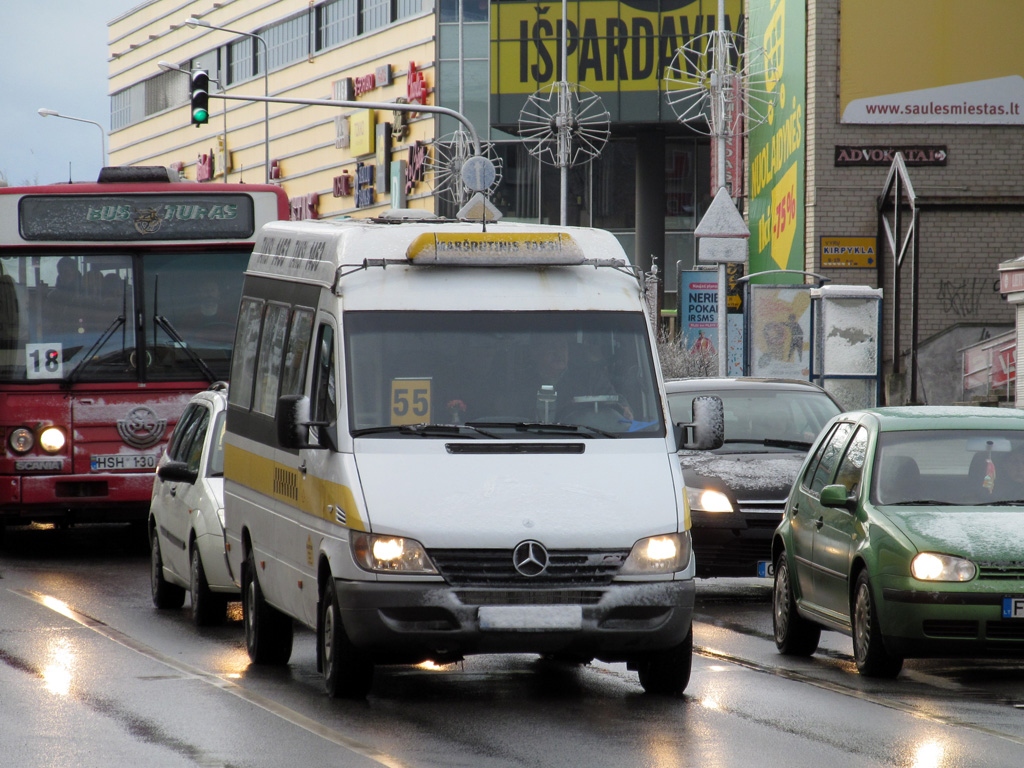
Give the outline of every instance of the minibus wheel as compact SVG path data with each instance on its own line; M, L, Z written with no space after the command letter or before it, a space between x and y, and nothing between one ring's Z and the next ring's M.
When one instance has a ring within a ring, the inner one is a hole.
M371 660L351 644L343 626L333 576L327 582L321 604L321 620L319 630L320 653L326 693L332 698L364 699L371 689L374 669Z
M693 639L692 626L686 638L676 646L660 651L652 652L639 662L636 667L641 684L646 694L673 696L681 695L689 683L692 663L692 643Z
M259 585L254 556L250 549L242 570L242 594L243 622L247 651L252 663L271 665L283 665L287 663L291 654L293 641L293 627L291 618L269 605L265 600Z

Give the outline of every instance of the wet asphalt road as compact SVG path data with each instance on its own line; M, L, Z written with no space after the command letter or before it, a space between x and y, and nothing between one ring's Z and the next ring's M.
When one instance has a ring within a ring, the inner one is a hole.
M238 604L226 626L199 630L192 625L190 608L159 612L151 604L145 538L118 525L59 530L8 530L0 554L0 765L80 768L134 766L424 766L575 766L736 767L754 766L1014 766L1024 765L1024 663L992 661L909 661L897 681L870 681L856 675L849 638L825 632L819 653L807 660L779 657L771 639L770 582L753 579L715 579L699 581L693 676L682 699L649 698L624 665L595 663L584 668L547 663L530 656L481 656L441 668L382 667L367 702L328 701L316 672L313 634L298 630L291 663L284 669L251 668L243 645Z

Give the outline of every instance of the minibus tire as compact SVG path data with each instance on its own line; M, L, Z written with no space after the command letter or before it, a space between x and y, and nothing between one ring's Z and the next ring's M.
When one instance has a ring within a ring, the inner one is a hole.
M351 644L342 623L334 580L330 578L325 587L321 607L322 612L318 638L326 694L331 698L362 699L367 696L372 686L374 668L371 660Z
M693 636L692 627L684 640L674 647L660 651L652 652L637 665L639 680L646 693L652 695L679 696L684 692L689 682L692 664L692 646Z
M163 575L163 568L156 522L154 522L150 529L151 579L151 591L153 604L159 609L178 609L183 607L186 593L185 589L166 580Z
M257 575L254 558L251 549L242 570L242 595L244 631L247 651L251 661L256 664L271 665L286 665L291 655L293 640L293 626L291 618L269 605L263 597Z

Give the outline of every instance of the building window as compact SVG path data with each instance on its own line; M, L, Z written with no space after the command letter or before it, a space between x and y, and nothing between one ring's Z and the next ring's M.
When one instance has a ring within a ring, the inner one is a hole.
M131 121L131 102L130 93L132 89L128 88L112 95L111 98L111 113L110 118L111 130L117 130L125 127L129 125Z
M397 19L409 18L418 14L423 10L423 0L398 0L397 5Z
M256 76L259 71L256 49L258 45L254 38L244 37L226 46L227 56L227 81L229 85L247 80Z
M363 0L362 5L362 33L368 33L387 26L391 20L391 0Z
M307 58L310 51L309 36L309 17L306 13L267 28L259 34L266 42L269 54L269 71L274 71L282 68L294 62Z
M316 50L321 51L338 45L357 36L358 32L358 0L333 0L317 7L316 12Z

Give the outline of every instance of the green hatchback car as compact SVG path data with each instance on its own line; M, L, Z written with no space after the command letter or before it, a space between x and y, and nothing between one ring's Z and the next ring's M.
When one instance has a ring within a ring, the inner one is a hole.
M774 580L773 615L775 643L782 654L809 656L816 651L823 628L852 636L856 666L865 677L896 677L907 657L1024 657L1024 410L974 407L918 406L869 409L836 415L821 432L796 478L773 541Z

